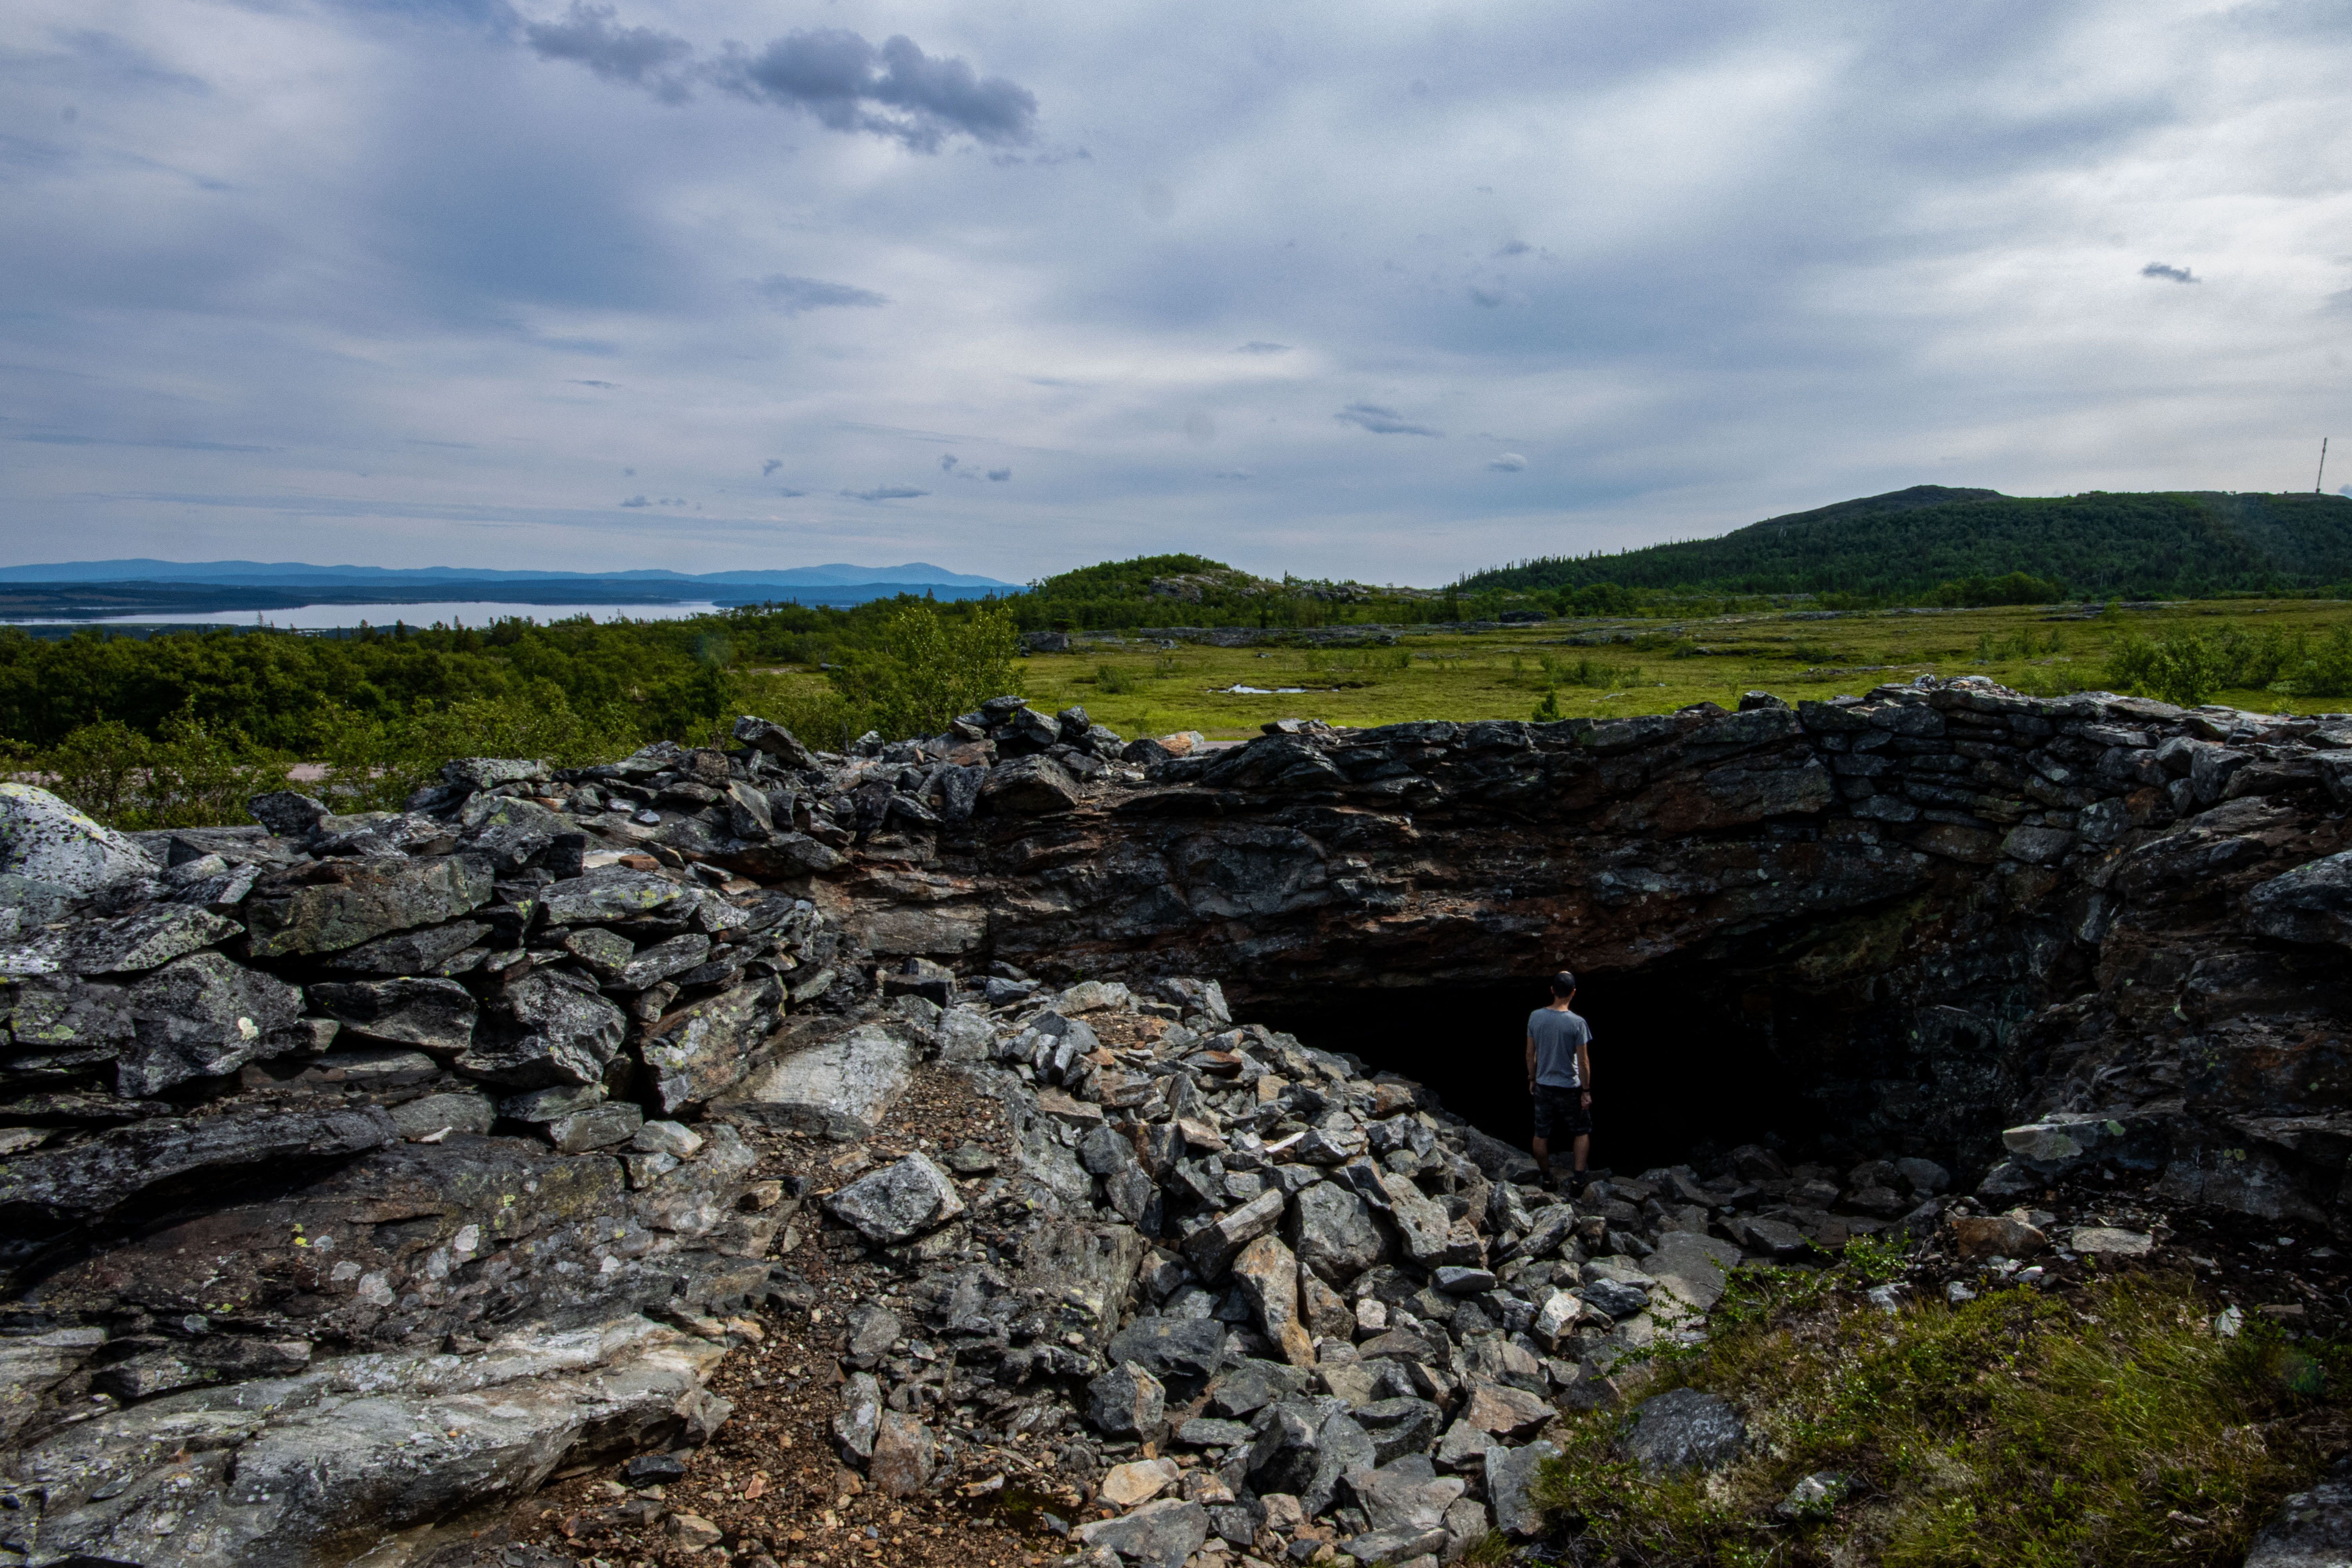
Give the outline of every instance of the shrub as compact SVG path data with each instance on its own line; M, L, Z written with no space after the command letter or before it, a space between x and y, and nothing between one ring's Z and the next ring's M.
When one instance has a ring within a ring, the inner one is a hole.
M835 676L845 699L871 711L875 726L887 740L940 733L952 719L992 696L1020 693L1012 665L1019 648L1013 613L1001 606L984 606L953 625L928 602L903 605L888 620L879 647L866 652Z

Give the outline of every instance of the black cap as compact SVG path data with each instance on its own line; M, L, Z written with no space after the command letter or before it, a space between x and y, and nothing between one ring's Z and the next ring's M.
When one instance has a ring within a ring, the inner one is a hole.
M1572 973L1563 970L1553 976L1550 983L1551 993L1556 996L1567 996L1577 989L1577 980Z

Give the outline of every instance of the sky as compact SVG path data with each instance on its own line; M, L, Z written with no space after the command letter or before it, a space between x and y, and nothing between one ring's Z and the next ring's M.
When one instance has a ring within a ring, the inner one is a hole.
M2284 489L2311 486L2323 436L2352 481L2352 13L2338 4L1679 4L970 0L10 0L0 32L0 564L115 556L681 572L916 560L1018 582L1105 559L1188 550L1265 574L1432 584L1505 561L1708 535L1771 515L1925 482L2040 494L2148 489Z

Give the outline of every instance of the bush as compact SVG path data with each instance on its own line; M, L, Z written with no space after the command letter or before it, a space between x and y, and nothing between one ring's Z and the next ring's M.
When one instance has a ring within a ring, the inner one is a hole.
M2148 695L2180 707L2197 707L2210 700L2227 672L2222 656L2195 631L2169 627L2154 639L2135 632L2126 634L2111 646L2107 661L2108 680L2118 690Z
M835 677L845 700L872 712L874 726L888 740L942 733L951 720L993 696L1021 694L1012 664L1019 647L1013 613L1001 606L984 606L952 626L932 605L918 602L905 605L888 620L880 647L861 655Z
M244 804L253 795L286 787L292 757L256 746L239 731L211 730L184 713L165 724L162 738L151 739L118 721L103 721L76 729L58 745L45 751L18 751L11 760L28 782L36 783L110 826L131 831L240 823L251 820Z

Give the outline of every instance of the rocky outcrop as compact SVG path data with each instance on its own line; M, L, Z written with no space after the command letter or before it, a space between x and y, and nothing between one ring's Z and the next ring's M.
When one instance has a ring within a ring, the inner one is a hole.
M657 746L597 769L469 759L400 812L342 816L297 795L256 801L257 826L112 836L34 790L0 800L0 1007L7 1050L0 1110L0 1439L13 1494L0 1545L28 1562L323 1563L607 1456L693 1443L727 1415L701 1390L709 1365L756 1329L735 1316L792 1285L785 1247L819 1234L904 1277L925 1355L873 1321L842 1452L892 1496L947 1485L958 1449L923 1414L945 1398L1034 1425L1041 1400L1099 1437L1190 1455L1180 1483L1126 1476L1137 1504L1087 1544L1139 1562L1219 1539L1260 1552L1321 1540L1401 1560L1528 1524L1528 1447L1559 1409L1614 1399L1616 1358L1698 1323L1731 1264L1964 1218L2085 1171L2142 1170L2170 1201L2337 1226L2352 1121L2336 1030L2352 728L2092 696L2043 702L1967 680L1788 708L1771 698L1596 724L1416 723L1354 732L1289 721L1237 748L1123 742L1075 709L1048 717L1001 698L935 738L824 754L752 718L727 751ZM1598 977L1685 963L1758 1030L1740 1041L1806 1084L1868 1159L1791 1165L1761 1146L1599 1184L1571 1202L1526 1187L1527 1162L1409 1082L1242 1018L1302 972L1338 984L1519 977L1566 963ZM756 1178L765 1140L869 1141L924 1073L951 1073L1004 1108L1020 1157L1001 1172L907 1148L828 1191Z

